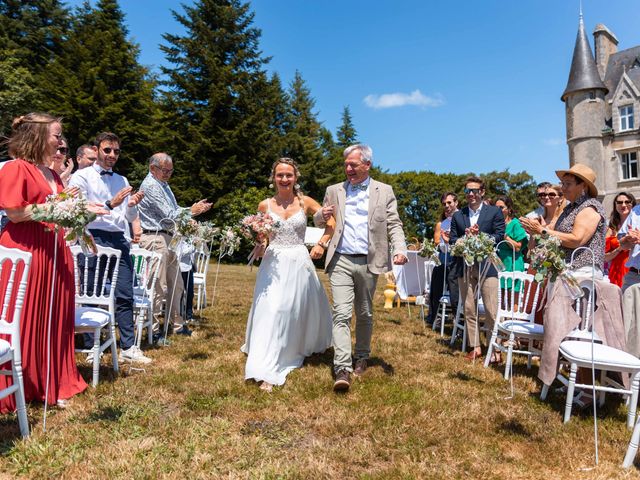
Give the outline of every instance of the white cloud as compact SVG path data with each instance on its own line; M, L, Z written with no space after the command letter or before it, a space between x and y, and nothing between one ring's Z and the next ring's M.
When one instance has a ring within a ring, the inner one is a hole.
M543 142L546 146L556 147L557 146L563 145L565 144L565 140L561 138L547 138L549 139L544 139Z
M424 95L420 90L417 89L410 93L391 93L379 95L375 94L367 95L364 99L364 103L369 107L375 109L391 108L407 106L417 106L425 108L432 107L438 107L445 104L444 98L440 93L433 96Z

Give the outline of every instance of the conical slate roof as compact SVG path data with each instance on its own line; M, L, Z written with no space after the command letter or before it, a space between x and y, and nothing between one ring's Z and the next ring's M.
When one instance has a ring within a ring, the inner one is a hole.
M603 89L607 94L608 90L599 75L597 68L585 30L582 15L580 15L579 28L574 49L572 62L568 82L564 92L560 100L565 101L567 96L572 93L584 90Z

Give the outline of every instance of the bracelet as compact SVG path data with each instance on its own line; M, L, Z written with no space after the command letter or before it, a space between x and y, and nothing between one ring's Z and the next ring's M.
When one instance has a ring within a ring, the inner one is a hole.
M327 249L329 245L328 242L324 242L318 241L317 244L319 246L323 248L323 249Z

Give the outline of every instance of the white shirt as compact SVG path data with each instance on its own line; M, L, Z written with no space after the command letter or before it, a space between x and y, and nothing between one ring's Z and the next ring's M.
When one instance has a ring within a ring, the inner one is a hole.
M640 229L640 205L636 205L632 210L617 234L619 239L627 235L630 229ZM629 258L625 266L640 269L640 245L636 243L631 251L630 249Z
M484 202L480 202L478 209L474 211L469 205L469 214L470 226L473 226L477 224L481 210L484 206Z
M92 166L76 171L70 179L69 186L78 186L89 202L96 202L104 204L107 201L112 199L121 189L130 186L126 178L116 173L112 175L99 175L104 169L95 162ZM120 232L124 234L128 233L128 223L134 220L138 214L137 207L128 207L129 196L127 196L122 203L113 209L106 215L99 215L96 220L89 224L87 228L115 232Z
M540 217L544 217L545 211L544 207L543 206L539 206L534 210L528 213L527 213L525 217L528 218L536 219Z
M346 199L344 217L343 233L337 247L337 252L344 254L368 254L368 214L370 177L360 184L366 186L366 190L354 189L349 183L346 192Z
M453 217L446 217L445 219L441 221L441 232L449 233L450 232L451 224L451 218ZM449 249L449 245L447 241L446 243L444 239L441 234L439 248L441 252L446 253Z

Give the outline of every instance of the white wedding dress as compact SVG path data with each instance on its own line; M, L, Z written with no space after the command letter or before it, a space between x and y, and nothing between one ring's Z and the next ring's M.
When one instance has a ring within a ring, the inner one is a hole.
M326 294L319 280L304 241L306 226L306 217L302 209L287 220L280 219L277 215L269 211L274 219L280 221L281 226L274 231L258 271L251 310L248 318L245 343L240 349L248 355L245 370L245 379L253 379L276 385L284 385L288 372L302 365L304 358L314 353L323 352L330 346L332 333L332 318Z

